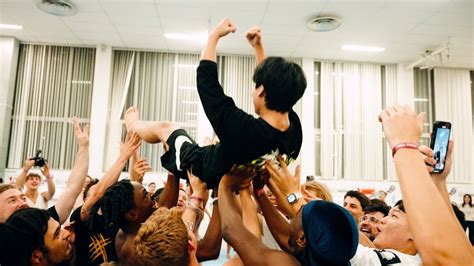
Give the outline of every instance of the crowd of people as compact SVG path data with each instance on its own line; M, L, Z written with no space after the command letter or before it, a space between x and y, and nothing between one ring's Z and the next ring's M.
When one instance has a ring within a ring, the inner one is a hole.
M298 115L291 109L303 95L307 85L303 70L298 65L280 57L266 57L259 27L253 27L245 35L254 52L257 64L253 78L252 99L258 118L244 112L225 94L218 80L216 49L219 40L237 29L231 20L225 18L211 31L197 71L197 89L205 112L219 140L216 144L199 146L186 131L167 121L143 123L136 107L130 107L125 113L126 135L115 163L99 179L88 176L89 154L89 127L81 126L75 117L71 120L78 150L65 188L53 206L47 207L55 192L53 177L47 163L41 169L41 175L29 171L36 162L27 158L15 184L0 184L0 265L195 265L219 257L223 240L237 252L224 265L474 265L474 210L471 197L468 193L459 209L451 204L445 181L452 168L454 142L450 140L443 173L433 173L434 153L429 147L418 144L422 133L424 115L418 115L407 105L395 105L381 111L378 119L382 123L386 140L393 152L393 159L403 198L390 207L383 199L387 193L380 193L380 198L371 199L357 190L347 191L342 205L334 203L331 191L322 183L316 180L301 184L300 167L290 170L300 151L303 134ZM161 158L161 165L169 171L164 188L151 183L145 188L142 177L152 168L139 154L141 142L162 143L165 151ZM120 174L129 162L130 176L119 181ZM203 218L209 221L203 237L198 233ZM46 178L47 191L40 193L38 189L42 177ZM188 186L181 187L180 179L186 179ZM469 227L469 238L465 231Z

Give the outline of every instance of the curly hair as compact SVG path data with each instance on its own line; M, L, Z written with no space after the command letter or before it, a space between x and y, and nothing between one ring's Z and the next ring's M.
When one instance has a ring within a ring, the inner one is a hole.
M118 182L106 190L103 196L92 208L88 222L88 225L91 231L95 224L94 222L97 217L100 209L107 230L112 234L116 233L119 229L123 229L125 225L125 214L134 207L134 188L130 181L125 179Z
M171 209L160 208L153 213L141 226L134 240L134 251L138 259L139 265L156 265L165 266L188 265L189 263L188 241L189 237L187 228L181 218L181 212L175 207Z

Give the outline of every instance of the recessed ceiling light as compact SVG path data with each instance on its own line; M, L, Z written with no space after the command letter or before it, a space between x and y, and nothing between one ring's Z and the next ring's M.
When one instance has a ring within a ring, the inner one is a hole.
M49 14L57 16L71 16L75 14L76 14L77 10L76 6L70 1L68 0L42 0L37 3L37 7L41 10Z
M191 34L173 33L165 33L164 36L165 38L175 40L197 41L204 42L207 40L207 34Z
M385 51L385 48L381 47L368 46L356 45L344 45L340 48L343 50L352 51L371 52L381 52Z
M323 16L319 17L312 18L307 22L307 26L310 30L318 32L325 32L334 30L338 28L342 25L342 20L336 17L330 16Z
M20 25L8 24L0 24L0 29L22 29L24 28Z

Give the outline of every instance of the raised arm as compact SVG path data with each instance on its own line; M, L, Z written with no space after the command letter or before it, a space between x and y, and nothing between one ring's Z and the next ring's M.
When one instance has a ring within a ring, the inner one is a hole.
M258 217L257 208L252 198L252 191L251 187L247 187L249 188L242 189L239 194L241 202L242 214L243 223L246 228L255 236L261 241L262 233L262 226Z
M52 199L54 195L56 190L55 187L55 183L54 183L52 174L50 173L49 166L46 162L45 164L41 170L42 174L46 179L48 191L44 192L41 194L44 198L44 199L48 201Z
M265 167L270 175L267 185L277 199L279 209L283 211L286 216L293 218L298 210L306 203L300 192L300 165L297 166L294 175L290 172L284 160L280 156L278 159L282 169L278 169L278 167L272 163L267 161ZM292 194L297 196L297 200L292 204L288 203L288 197Z
M81 212L81 221L87 221L91 209L94 205L103 195L108 188L117 182L124 167L128 160L133 154L140 145L141 141L137 134L129 132L126 137L125 141L120 148L120 152L119 156L115 162L111 167L104 175L97 184L95 189L91 196L87 198L82 207Z
M26 176L28 175L28 171L34 166L35 161L32 159L26 159L24 162L23 166L20 173L16 178L16 183L15 183L18 188L23 189L23 187L26 181Z
M206 46L201 55L201 60L207 60L215 62L217 62L216 50L218 42L220 38L225 36L231 32L235 32L236 28L232 21L231 22L228 18L224 18L223 20L219 22L219 23L211 33L208 38L208 41Z
M182 219L190 231L191 231L195 234L197 234L198 229L203 217L204 205L204 198L208 197L208 193L206 184L199 179L198 177L194 176L189 169L187 172L191 187L193 192L191 197L188 200L187 205L184 212L183 211Z
M263 46L262 41L262 36L260 27L256 26L254 26L246 32L246 37L248 41L253 48L254 49L255 57L257 65L261 63L261 62L265 60L266 56Z
M254 177L248 175L245 169L241 170L233 169L234 172L226 174L222 179L219 186L219 210L221 218L221 227L224 239L234 248L245 265L299 265L297 261L290 255L281 251L271 250L261 243L258 238L245 228L243 224L241 215L238 213L237 208L236 196L231 192L237 189L242 181L244 176L249 177Z
M423 264L430 265L471 265L474 260L473 250L465 234L451 214L448 207L431 178L427 170L424 162L418 150L404 148L397 151L394 156L394 160L410 228L416 246L422 258ZM424 115L417 116L408 105L403 106L397 105L380 112L379 119L383 124L385 136L391 148L402 143L418 143L422 132Z
M55 206L57 212L60 219L61 224L65 222L69 216L71 212L77 197L80 195L87 175L89 164L89 127L86 125L82 130L76 117L73 117L72 121L75 138L79 146L76 156L75 162L68 179L67 184L65 189L59 197Z
M222 242L222 236L220 224L220 219L218 207L218 201L216 197L213 202L212 215L208 227L204 236L201 240L198 241L198 248L196 254L198 261L200 262L217 259L219 256L220 251Z
M171 208L175 206L176 206L178 200L179 194L179 179L170 172L169 171L166 184L162 193L159 199L158 206L161 207Z

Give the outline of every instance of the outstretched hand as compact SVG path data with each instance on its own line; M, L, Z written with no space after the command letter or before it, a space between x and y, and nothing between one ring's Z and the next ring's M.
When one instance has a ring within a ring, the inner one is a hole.
M148 172L151 170L151 166L150 165L145 159L141 159L134 164L133 169L134 175L141 184L140 180L141 181L143 181L143 178L146 172Z
M138 149L141 144L141 140L139 136L136 133L128 132L126 136L126 138L123 144L121 145L120 150L120 156L127 160L133 155L136 149Z
M89 125L86 125L82 128L80 127L78 119L74 116L72 119L73 128L76 140L81 148L89 145Z
M236 27L233 22L229 19L228 18L224 18L217 24L212 33L212 34L216 34L219 37L223 37L232 32L233 34L236 30Z
M301 173L300 164L296 167L294 176L289 170L288 167L283 158L279 155L278 160L281 166L281 170L270 161L265 162L265 167L270 175L269 184L271 189L276 188L287 197L291 192L292 193L299 191L300 185L300 179Z
M255 177L256 173L254 166L250 165L234 165L224 176L221 181L221 186L224 186L234 192L237 192L250 186L252 179Z
M386 109L382 111L379 115L379 121L383 124L383 128L385 136L391 148L392 148L398 144L406 142L410 142L417 143L421 136L423 129L423 124L426 114L424 112L417 115L409 105L402 106L397 104Z
M252 47L260 46L262 45L261 40L262 38L261 31L260 27L256 26L254 26L248 30L245 35L245 36Z
M206 183L205 183L198 178L200 177L195 176L192 172L192 170L187 170L188 180L189 178L191 188L192 190L192 196L196 196L198 197L207 199L208 197L208 192Z
M48 163L45 163L43 167L41 168L41 172L44 177L49 178L51 177L51 173L50 172Z

